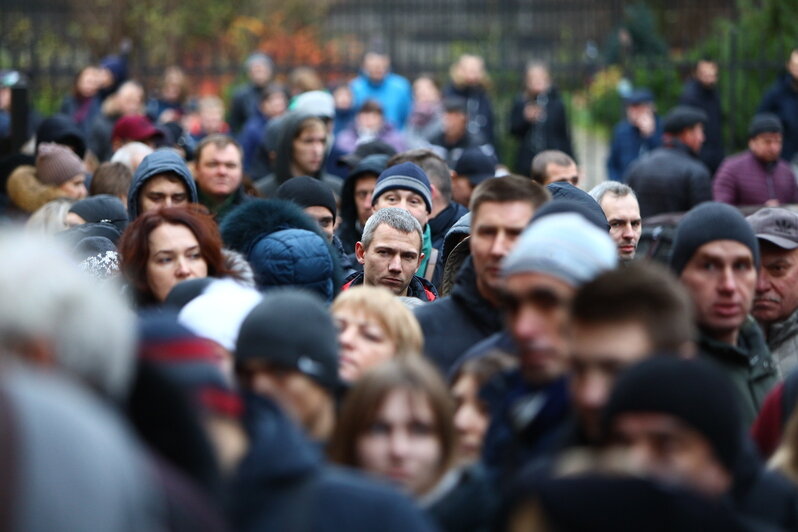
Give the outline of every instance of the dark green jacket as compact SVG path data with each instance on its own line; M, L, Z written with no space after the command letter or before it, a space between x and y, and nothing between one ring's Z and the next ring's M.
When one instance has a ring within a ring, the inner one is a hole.
M776 364L768 350L762 331L750 315L742 325L736 347L710 338L705 332L701 331L698 344L700 356L711 362L728 375L739 392L742 420L746 427L750 427L755 419L767 394L777 382L778 376Z

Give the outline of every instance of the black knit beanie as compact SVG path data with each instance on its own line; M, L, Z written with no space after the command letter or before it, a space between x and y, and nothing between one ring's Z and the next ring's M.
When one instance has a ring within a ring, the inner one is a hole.
M750 249L757 269L760 263L759 248L756 237L751 227L737 209L729 205L716 202L706 202L697 206L688 212L678 224L669 261L671 267L678 277L699 247L707 243L719 240L731 240L739 242Z
M303 208L314 206L321 206L327 208L335 219L337 213L335 197L333 192L328 185L317 179L307 176L298 176L285 181L276 191L275 198L291 201Z
M334 394L339 386L338 371L338 334L331 316L320 299L311 293L293 289L269 291L263 299L249 314L242 323L237 340L235 356L237 365L250 360L257 360L279 367L295 370L309 377Z
M101 222L107 222L112 224L121 230L125 230L128 220L127 210L120 200L115 196L104 194L89 197L78 201L70 207L69 211L78 215L88 223Z
M673 416L704 436L712 448L717 459L729 471L733 471L742 446L742 436L743 428L739 418L737 393L728 378L702 359L684 360L668 356L654 356L628 369L618 380L613 390L604 413L604 434L609 436L612 424L619 415L632 412L665 414Z

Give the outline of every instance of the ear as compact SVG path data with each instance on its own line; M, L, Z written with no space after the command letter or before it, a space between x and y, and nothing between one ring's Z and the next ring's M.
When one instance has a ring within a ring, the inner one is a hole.
M355 245L355 258L361 265L365 263L365 249L362 244L359 240Z
M422 251L421 253L419 253L417 265L416 269L417 271L420 266L425 257L425 255Z
M431 197L434 199L440 198L440 193L436 186L432 184L430 184L431 193Z

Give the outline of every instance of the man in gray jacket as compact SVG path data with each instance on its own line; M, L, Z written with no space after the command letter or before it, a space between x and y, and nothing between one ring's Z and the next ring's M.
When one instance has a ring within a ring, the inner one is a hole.
M786 375L794 368L798 366L798 214L785 208L764 208L747 218L759 242L761 263L752 312L765 332L768 345L782 375Z

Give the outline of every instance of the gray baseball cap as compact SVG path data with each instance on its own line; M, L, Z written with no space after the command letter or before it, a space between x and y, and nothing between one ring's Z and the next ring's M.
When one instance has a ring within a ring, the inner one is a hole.
M764 208L749 216L746 219L753 229L757 238L767 241L783 249L790 250L798 248L798 213L785 208L769 208Z

